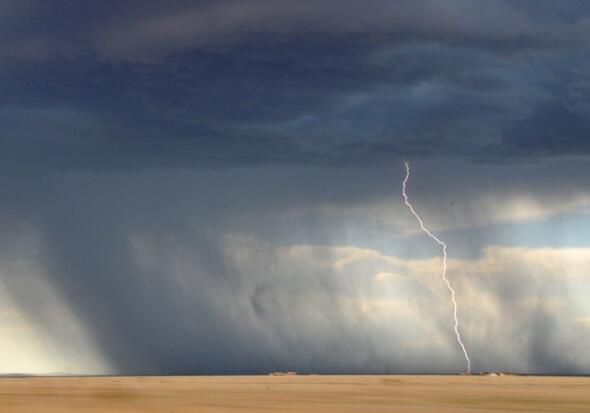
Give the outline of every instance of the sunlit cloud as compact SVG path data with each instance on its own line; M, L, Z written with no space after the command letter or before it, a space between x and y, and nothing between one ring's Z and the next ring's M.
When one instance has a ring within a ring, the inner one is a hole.
M86 374L90 371L94 374L105 374L114 372L113 368L94 343L91 332L92 326L84 325L64 300L48 281L41 267L28 260L17 262L0 262L0 347L3 351L0 366L0 374L20 373L33 374ZM24 242L31 247L30 240Z
M590 248L519 248L491 246L484 249L480 258L471 260L450 258L449 263L449 276L457 286L465 337L480 367L510 369L522 371L542 371L541 363L557 366L576 365L580 368L588 368L590 360L577 341L571 342L572 335L580 335L572 316L580 311L573 298L568 298L567 285L587 279L590 260ZM445 288L440 282L440 258L403 260L371 250L352 247L331 247L303 245L273 249L256 241L238 237L230 239L229 250L236 266L253 285L268 280L274 298L272 308L276 311L286 304L283 299L294 282L297 286L289 298L292 326L287 319L278 324L271 323L274 332L303 323L308 328L315 323L314 318L297 319L298 309L318 305L325 311L332 311L321 304L322 291L312 286L336 282L340 287L332 290L331 305L340 309L344 322L354 324L358 316L371 321L376 329L372 332L382 343L392 339L391 334L395 333L395 340L402 340L409 335L416 339L441 343L436 337L446 337L443 346L445 354L454 354L448 317L450 311ZM262 263L248 260L264 247L274 264L272 278L268 278L255 269ZM559 328L552 332L547 330L555 317L560 320ZM547 344L540 347L538 334L547 334ZM569 349L565 353L553 352L552 345ZM402 351L397 342L391 351ZM503 344L489 347L490 340ZM271 305L263 300L260 305Z

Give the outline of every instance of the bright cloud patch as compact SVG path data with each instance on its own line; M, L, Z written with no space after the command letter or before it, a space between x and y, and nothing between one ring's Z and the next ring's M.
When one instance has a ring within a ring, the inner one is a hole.
M364 353L376 351L383 363L394 363L403 369L407 355L413 360L425 358L424 369L440 366L448 356L446 367L460 369L460 358L451 335L451 308L446 291L440 278L441 259L404 260L382 254L377 251L352 247L329 247L305 245L273 248L250 239L237 237L230 240L228 253L236 268L244 274L243 294L251 298L244 311L251 310L261 328L291 344L315 341L325 330L340 327L343 341L358 342L358 334L369 334L365 346L354 350ZM577 319L584 309L577 305L575 286L589 278L590 249L540 249L494 247L485 248L480 260L449 260L449 276L457 288L465 339L475 359L476 368L541 372L546 369L588 368L590 360L583 348L584 334L577 329ZM337 290L337 294L327 295L327 287L332 291ZM361 327L371 325L367 331Z
M23 236L13 238L11 247L4 245L1 255L13 249L21 254L20 260L3 260L0 254L0 343L2 351L0 374L22 373L31 374L89 374L102 374L113 373L113 369L93 343L90 326L84 325L59 294L55 290L38 264L30 259L30 253L38 247L38 236L28 229Z

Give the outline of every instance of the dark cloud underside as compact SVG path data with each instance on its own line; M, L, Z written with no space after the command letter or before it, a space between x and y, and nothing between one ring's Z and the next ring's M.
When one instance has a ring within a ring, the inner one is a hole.
M0 51L0 109L2 150L14 157L39 159L39 150L51 161L88 163L108 167L112 164L173 164L295 162L362 163L397 157L446 156L492 160L528 157L548 157L587 153L584 119L587 114L587 46L579 40L589 31L588 8L581 2L567 7L531 2L389 2L275 2L253 1L148 3L104 2L83 6L65 2L7 2L0 12L4 42ZM581 120L562 127L549 116L534 115L548 107L554 118L566 113Z

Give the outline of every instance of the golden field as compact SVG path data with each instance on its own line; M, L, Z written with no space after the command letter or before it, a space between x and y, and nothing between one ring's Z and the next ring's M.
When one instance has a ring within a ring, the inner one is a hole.
M175 412L343 412L545 412L590 412L590 377L480 376L331 376L308 375L286 376L203 376L161 377L70 377L0 378L0 413L21 412L25 413L46 412Z

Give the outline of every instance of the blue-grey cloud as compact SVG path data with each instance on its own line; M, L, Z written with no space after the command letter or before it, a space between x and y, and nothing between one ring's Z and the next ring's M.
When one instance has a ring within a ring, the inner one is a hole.
M536 137L534 130L521 127L524 118L580 87L567 80L583 78L583 74L572 74L572 66L582 69L587 47L579 41L588 28L588 7L576 2L574 14L546 4L539 6L526 2L473 3L460 1L432 2L374 2L368 5L353 1L316 4L257 1L237 2L157 3L105 2L87 8L66 3L49 7L42 2L7 3L2 14L5 45L0 52L1 116L8 120L1 125L3 152L25 157L47 144L42 152L79 153L83 159L86 145L92 153L120 152L133 164L184 163L191 153L195 164L208 157L214 162L260 163L266 161L348 163L413 156L453 156L499 160L517 155L558 156L572 152L563 145L546 145L548 140L558 142L562 137L556 127L544 130L546 137ZM569 134L582 135L584 127L581 123L571 123ZM73 157L63 155L64 162L74 162ZM510 134L526 134L516 140ZM578 153L588 152L583 144ZM37 44L39 53L30 54Z

